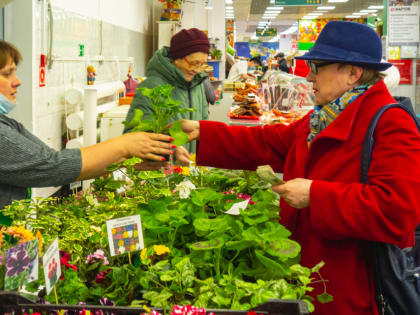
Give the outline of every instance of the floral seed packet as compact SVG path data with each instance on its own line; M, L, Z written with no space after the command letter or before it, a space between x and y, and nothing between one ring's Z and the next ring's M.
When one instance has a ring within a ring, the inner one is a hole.
M61 275L60 255L59 254L58 239L55 239L43 256L43 264L47 295L48 295Z
M4 286L5 290L15 290L25 284L38 279L38 261L39 241L36 239L18 245L6 250L5 255L6 272L5 273L5 282Z
M128 252L140 250L144 248L144 243L140 215L131 216L107 221L107 225L108 239L110 248L110 252L111 256L123 254Z

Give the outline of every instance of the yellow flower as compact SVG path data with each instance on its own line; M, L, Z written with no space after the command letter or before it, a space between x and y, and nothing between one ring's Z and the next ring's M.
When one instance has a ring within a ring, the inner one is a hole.
M169 248L164 245L154 245L153 248L154 248L154 252L159 256L166 254L169 254L170 252Z
M21 226L16 226L18 227L8 227L6 231L6 235L7 234L14 237L15 238L19 239L18 244L22 243L35 239L35 238L32 232L28 230Z
M182 175L187 176L191 175L190 174L190 168L188 167L182 167Z
M129 235L127 231L126 230L123 234L123 238L129 238Z
M42 253L43 245L43 240L41 232L38 229L36 233L36 238L38 239L39 243L39 253Z
M196 154L194 153L195 154L191 154L190 161L191 161L193 162L189 165L196 166Z
M119 240L118 243L119 248L120 246L124 246L124 241L123 240Z
M3 232L5 231L6 227L3 226L0 230L0 248L4 247L3 246L4 239L4 235Z
M130 251L134 251L136 248L136 246L132 244L131 246L130 244Z
M137 237L138 235L138 230L134 230L133 233L133 237Z
M113 235L116 234L116 229L114 228L113 227L112 232Z
M140 259L142 260L146 260L147 258L147 248L143 248L141 251L140 255Z

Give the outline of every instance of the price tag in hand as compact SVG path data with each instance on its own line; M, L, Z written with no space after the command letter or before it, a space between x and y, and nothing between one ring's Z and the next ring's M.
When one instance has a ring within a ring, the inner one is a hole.
M263 166L258 166L257 170L256 171L257 175L262 179L268 181L270 184L275 185L280 185L285 184L285 181L277 176L274 172L270 165L265 165Z

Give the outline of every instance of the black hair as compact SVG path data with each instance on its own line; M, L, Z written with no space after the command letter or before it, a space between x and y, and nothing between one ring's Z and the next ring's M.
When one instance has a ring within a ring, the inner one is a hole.
M253 57L249 60L252 62L256 63L260 66L262 66L262 61L260 56L256 56L254 57Z

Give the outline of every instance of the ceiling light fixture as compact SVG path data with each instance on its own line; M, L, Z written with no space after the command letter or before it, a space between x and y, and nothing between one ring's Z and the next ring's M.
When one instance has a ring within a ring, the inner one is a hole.
M234 2L231 0L225 0L225 3L227 4L231 4Z
M351 14L354 15L360 15L358 16L364 15L368 15L368 13L366 12L355 12Z
M360 18L360 15L348 15L350 16L346 16L346 18Z
M321 6L317 7L317 10L332 10L336 8L335 6Z
M279 7L275 6L273 7L266 7L266 10L282 10L285 8L283 7Z
M214 9L213 8L211 2L211 0L207 0L207 5L206 3L205 9L210 10Z
M370 9L366 9L368 10L360 10L360 12L371 13L375 13L379 10Z
M372 5L367 8L369 9L383 9L384 6L382 5Z

